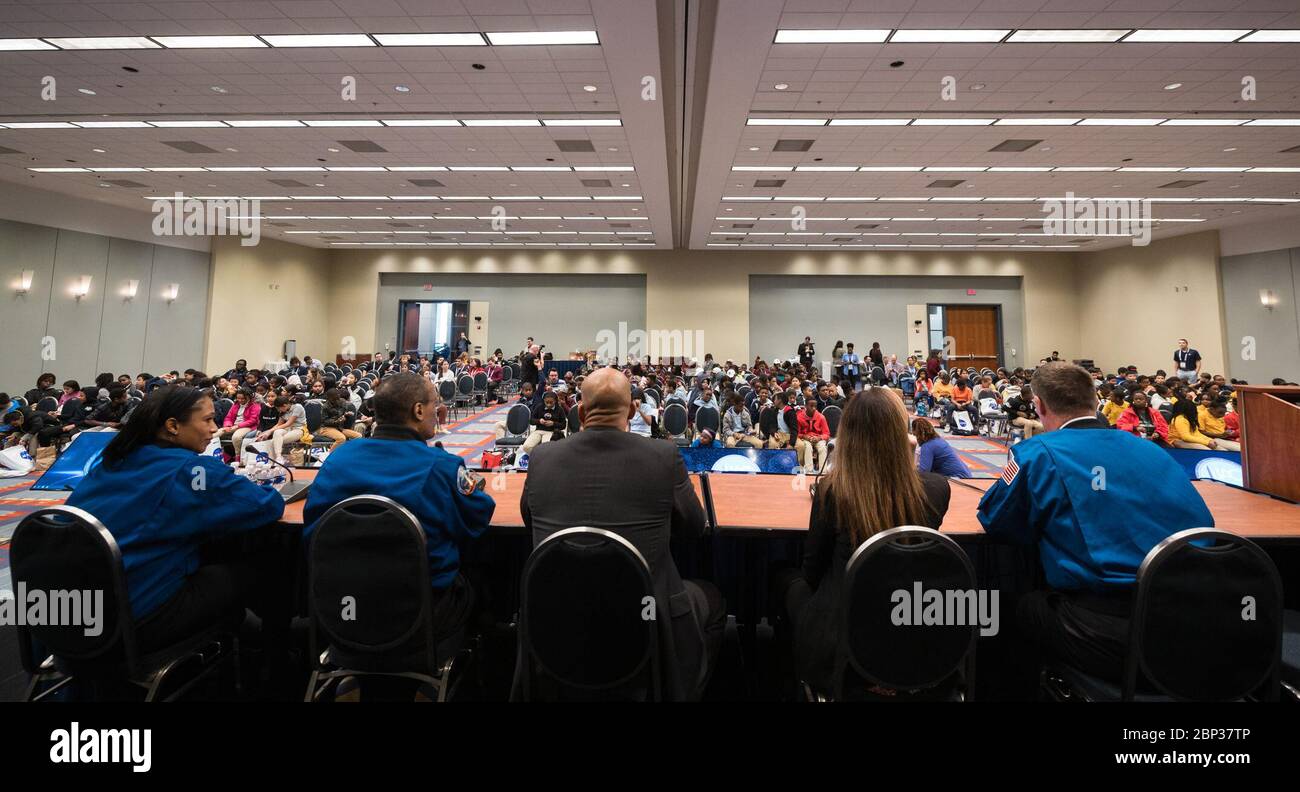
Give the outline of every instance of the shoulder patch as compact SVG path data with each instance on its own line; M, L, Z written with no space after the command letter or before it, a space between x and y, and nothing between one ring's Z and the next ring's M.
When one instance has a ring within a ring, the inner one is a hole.
M1010 485L1014 480L1019 471L1019 467L1014 456L1010 456L1006 465L1001 474L1001 480L1006 484Z
M482 490L485 485L484 479L464 466L459 466L457 476L457 487L461 494L467 496L471 495L477 490Z

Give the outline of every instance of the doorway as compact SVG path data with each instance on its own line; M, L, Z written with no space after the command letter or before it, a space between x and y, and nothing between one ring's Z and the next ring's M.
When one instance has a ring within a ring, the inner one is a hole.
M930 348L941 350L947 367L957 366L994 369L1001 365L1002 336L1001 305L928 305Z
M399 304L397 337L399 341L399 354L405 354L451 358L455 340L468 330L469 301L428 301L402 300Z

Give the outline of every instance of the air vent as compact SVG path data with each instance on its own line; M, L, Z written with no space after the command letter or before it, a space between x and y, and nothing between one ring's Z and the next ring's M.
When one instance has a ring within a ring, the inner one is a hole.
M993 238L983 239L979 240L978 244L983 244L1002 241L1002 238L993 237Z
M320 238L323 240L328 240L332 241L342 239L338 236L327 235Z
M926 186L929 188L953 188L965 182L963 180L945 179L943 180L937 180L933 181Z
M745 237L741 236L734 236L730 237L724 237L724 240L730 242L740 242L745 240Z
M1024 139L1009 139L1000 143L988 151L993 152L1023 152L1034 147L1043 142L1041 139L1034 140Z
M268 225L278 227L294 227L293 223L273 221L268 221Z
M612 186L610 180L606 179L582 179L581 182L584 186L594 188L608 188Z
M1178 180L1158 186L1162 189L1177 189L1186 188L1205 183L1206 180Z
M880 224L860 224L855 226L855 229L860 230L866 230L878 228Z
M174 148L185 153L192 154L213 154L218 153L216 149L211 148L195 141L162 141L163 144Z
M423 187L445 187L444 183L436 179L428 178L423 178L421 179L410 179L408 182L414 186Z
M400 222L390 222L386 224L391 227L400 228L408 228L412 227L410 223Z
M773 152L805 152L810 150L814 142L813 140L790 139L779 139L773 147Z
M753 229L756 225L753 223L734 223L732 225L733 229Z
M850 242L855 241L858 237L853 237L842 237L832 238L831 242Z
M783 179L759 179L754 182L754 188L779 188L784 186L787 181Z
M1039 223L1040 224L1033 224L1023 225L1019 228L1022 230L1040 230L1043 228L1043 224Z
M1068 239L1068 243L1079 244L1089 244L1095 240L1088 238L1078 238L1069 240Z
M631 229L631 223L621 222L616 223L612 222L608 226L612 228L627 229Z
M297 180L291 179L270 179L269 182L280 187L293 188L306 188L307 185Z
M107 183L118 187L131 188L144 188L149 186L138 182L130 180L103 180Z
M372 141L366 140L340 140L338 143L357 153L387 153L386 149Z
M562 152L594 152L594 146L590 140L556 140L555 143L558 149Z
M16 150L2 146L0 146L0 155L17 154L21 154L21 151Z

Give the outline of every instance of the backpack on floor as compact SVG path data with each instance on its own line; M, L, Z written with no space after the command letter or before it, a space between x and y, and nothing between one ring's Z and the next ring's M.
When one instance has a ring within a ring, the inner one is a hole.
M964 410L953 410L949 416L948 423L951 434L958 436L974 436L979 433L968 412Z
M929 408L926 402L922 401L918 401L914 403L914 409L916 417L928 417L929 412Z

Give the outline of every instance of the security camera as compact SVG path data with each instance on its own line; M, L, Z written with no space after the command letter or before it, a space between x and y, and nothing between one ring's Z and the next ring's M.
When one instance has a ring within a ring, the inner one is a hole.
M922 320L914 320L913 323L915 326L919 326L923 323Z
M479 316L475 316L473 321L480 322L482 321L482 318Z

